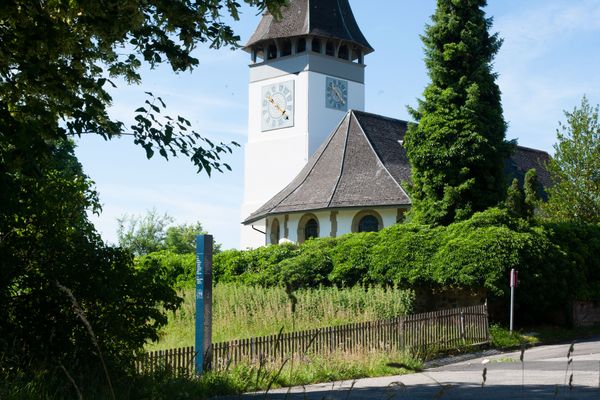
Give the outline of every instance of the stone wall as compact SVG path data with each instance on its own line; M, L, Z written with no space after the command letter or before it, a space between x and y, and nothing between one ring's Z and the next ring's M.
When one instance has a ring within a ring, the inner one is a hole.
M418 313L468 306L480 305L485 303L487 295L485 289L474 290L470 290L446 288L416 288L415 291L416 296L415 301L415 312Z
M574 301L572 305L572 321L574 326L579 327L600 326L600 301Z

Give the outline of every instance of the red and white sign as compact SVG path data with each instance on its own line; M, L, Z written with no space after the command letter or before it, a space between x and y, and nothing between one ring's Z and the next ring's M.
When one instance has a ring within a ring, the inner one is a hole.
M511 288L519 286L518 285L518 271L514 269L511 269L510 274L510 286Z

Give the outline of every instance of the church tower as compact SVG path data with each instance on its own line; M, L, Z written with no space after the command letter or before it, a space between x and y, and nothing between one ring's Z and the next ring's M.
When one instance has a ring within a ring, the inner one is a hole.
M266 13L244 49L251 55L249 86L248 142L245 147L244 197L241 213L242 221L286 186L301 170L306 164L308 159L342 120L348 110L364 110L365 96L365 71L364 56L373 50L361 32L347 0L290 0L288 6L282 9L282 17L276 20L272 15ZM256 221L252 227L242 225L241 238L241 249L265 245L265 221Z

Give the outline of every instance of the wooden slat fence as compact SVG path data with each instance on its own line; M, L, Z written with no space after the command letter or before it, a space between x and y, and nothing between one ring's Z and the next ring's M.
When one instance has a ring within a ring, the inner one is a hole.
M383 320L349 324L331 327L216 343L212 344L212 369L221 370L243 363L256 364L263 362L282 362L288 358L307 354L325 356L332 353L356 353L377 350L385 351L422 350L441 350L489 342L489 334L487 306L479 305L404 316ZM138 363L138 370L153 371L160 367L169 366L176 375L193 374L194 360L194 347L188 347L180 349L152 352L145 354Z

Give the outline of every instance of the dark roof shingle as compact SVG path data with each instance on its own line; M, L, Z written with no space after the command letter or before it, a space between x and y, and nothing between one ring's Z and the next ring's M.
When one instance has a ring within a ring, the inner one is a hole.
M269 214L278 214L288 212L350 207L364 207L410 205L410 199L401 185L403 179L401 162L391 154L400 154L400 160L406 159L401 143L406 127L405 122L356 111L350 111L335 130L309 160L307 164L291 183L246 219L244 223L250 223L263 218Z
M350 6L347 0L290 0L289 5L282 8L282 18L276 21L270 13L265 13L256 30L247 43L245 49L266 40L285 38L310 35L347 41L355 44L362 48L365 53L369 53L373 50L361 31L356 21Z
M403 143L408 122L359 111L351 110L334 131L323 143L296 177L281 191L248 217L243 223L249 224L273 214L341 208L400 206L410 206L411 200L402 185L411 182L411 169ZM505 171L508 179L516 177L522 182L525 174L530 168L536 168L541 185L546 188L552 184L546 165L550 157L546 152L538 150L517 146L512 156L505 162Z

